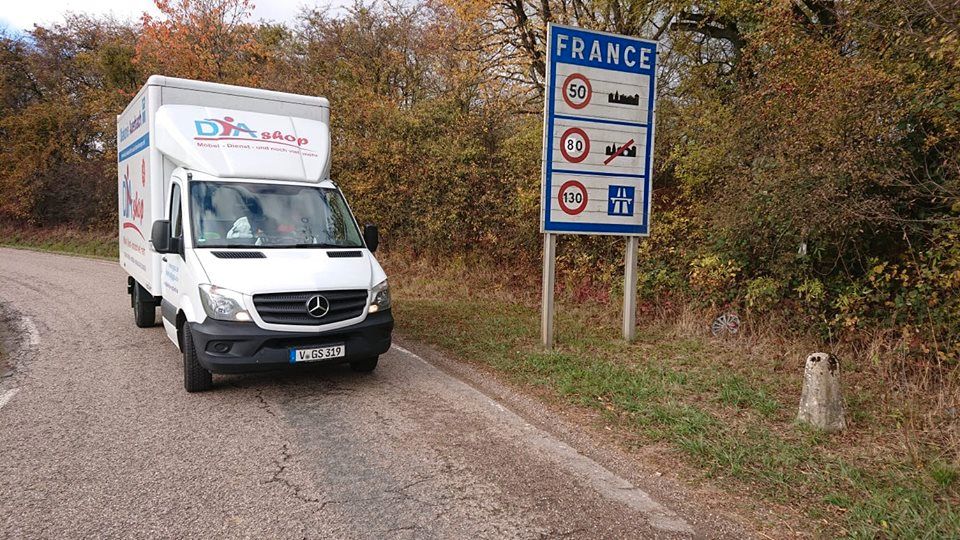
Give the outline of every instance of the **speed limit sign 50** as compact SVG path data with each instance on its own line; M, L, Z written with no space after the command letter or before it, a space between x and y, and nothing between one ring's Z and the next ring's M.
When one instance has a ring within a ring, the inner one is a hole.
M588 79L583 75L579 73L571 73L565 80L562 87L562 95L564 100L568 106L574 109L582 109L588 105L592 96L592 88Z

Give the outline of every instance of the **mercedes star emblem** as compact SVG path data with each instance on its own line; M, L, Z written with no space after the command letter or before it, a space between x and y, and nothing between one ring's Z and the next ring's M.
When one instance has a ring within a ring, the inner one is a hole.
M310 316L318 319L321 318L327 314L329 310L329 301L323 296L319 295L315 295L308 300L306 304L307 310Z

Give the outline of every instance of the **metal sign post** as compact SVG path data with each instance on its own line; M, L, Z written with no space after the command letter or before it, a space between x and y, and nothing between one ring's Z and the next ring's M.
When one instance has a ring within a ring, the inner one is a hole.
M548 33L544 126L541 230L544 234L542 340L547 349L553 345L553 328L556 234L626 235L623 337L628 340L635 338L638 237L649 235L651 199L651 178L653 154L657 42L632 37L551 24Z
M544 261L542 287L542 307L541 326L542 344L548 349L552 349L553 345L554 294L555 284L555 259L557 235L550 233L544 233Z
M625 255L624 288L623 321L623 338L628 341L632 341L636 336L636 296L637 274L637 253L639 245L639 239L635 236L627 237Z

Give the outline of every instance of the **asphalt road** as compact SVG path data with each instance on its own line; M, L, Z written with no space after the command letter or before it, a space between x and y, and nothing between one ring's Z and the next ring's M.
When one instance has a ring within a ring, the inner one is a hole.
M523 399L498 401L448 368L450 359L426 361L415 343L392 348L373 375L357 375L342 367L324 367L290 373L215 377L215 390L195 395L183 392L180 355L159 328L136 329L125 289L125 275L116 263L0 248L0 318L13 370L0 378L0 536L18 538L55 537L473 538L603 538L744 537L740 526L697 505L610 457L605 466L599 452L576 431L557 432L548 413L530 413ZM651 483L659 495L637 485Z

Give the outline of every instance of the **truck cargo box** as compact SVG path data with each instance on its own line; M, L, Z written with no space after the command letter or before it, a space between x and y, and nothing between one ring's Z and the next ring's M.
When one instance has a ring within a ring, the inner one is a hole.
M179 166L224 178L268 178L309 182L318 182L330 176L329 102L324 98L159 76L151 76L117 120L120 264L134 280L155 297L160 295L161 267L159 255L150 249L149 240L153 222L163 217L171 172Z

